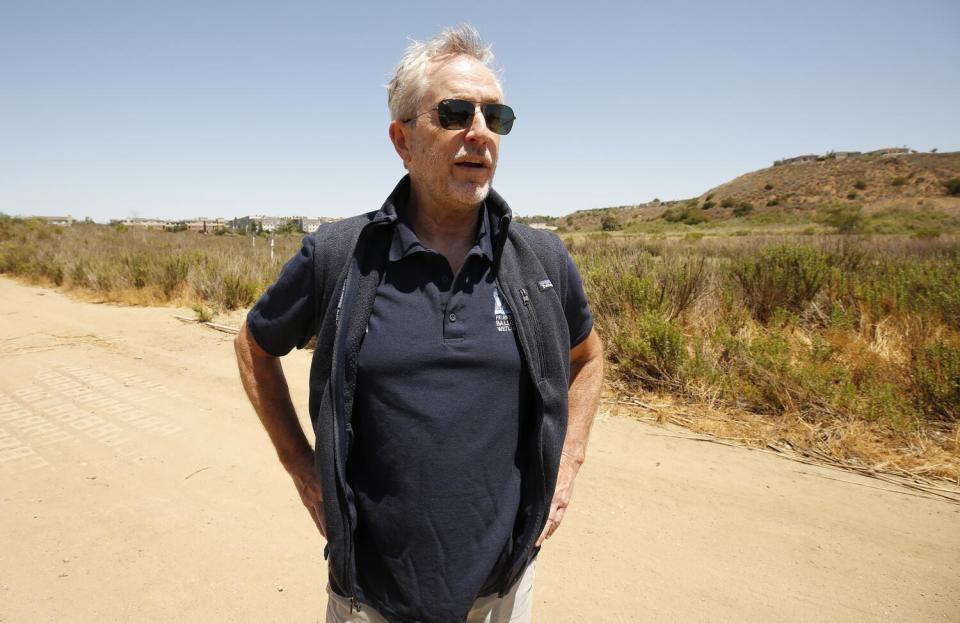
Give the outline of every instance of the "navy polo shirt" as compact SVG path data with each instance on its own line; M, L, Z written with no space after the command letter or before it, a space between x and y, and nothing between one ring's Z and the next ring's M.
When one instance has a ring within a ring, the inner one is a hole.
M355 537L359 598L392 620L461 621L478 595L491 594L513 552L527 442L535 406L533 389L518 342L510 308L498 292L493 271L493 243L486 208L480 209L477 238L456 276L444 256L422 246L399 204L398 219L359 355L353 421L354 440L347 464L347 479L354 493L358 522ZM303 250L285 266L277 283L261 298L247 317L253 336L266 351L278 356L307 341L316 321L306 316L313 307L312 241L306 239ZM572 347L588 336L593 323L578 273L568 255L568 297L565 303Z

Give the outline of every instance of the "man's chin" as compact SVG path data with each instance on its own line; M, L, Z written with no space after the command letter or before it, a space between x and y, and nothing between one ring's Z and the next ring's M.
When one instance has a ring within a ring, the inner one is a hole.
M464 181L455 182L453 186L453 195L462 203L472 205L476 205L484 201L489 194L491 185L489 179L482 182Z

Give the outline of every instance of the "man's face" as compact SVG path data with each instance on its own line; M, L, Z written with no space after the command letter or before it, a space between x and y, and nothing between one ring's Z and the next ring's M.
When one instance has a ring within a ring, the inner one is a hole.
M496 169L500 136L488 128L479 107L474 116L471 126L461 130L448 130L440 127L436 110L422 116L413 123L404 124L402 129L407 139L405 152L400 150L418 193L428 196L423 198L451 209L472 209L486 198ZM435 108L442 99L455 98L480 103L502 103L502 93L492 72L477 60L466 56L459 56L433 63L428 73L428 87L416 113Z

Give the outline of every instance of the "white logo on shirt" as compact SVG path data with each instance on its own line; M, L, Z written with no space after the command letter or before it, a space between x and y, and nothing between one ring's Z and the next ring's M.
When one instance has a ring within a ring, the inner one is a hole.
M494 309L494 313L496 325L499 332L513 332L513 322L512 313L507 304L501 300L498 289L496 287L493 289Z

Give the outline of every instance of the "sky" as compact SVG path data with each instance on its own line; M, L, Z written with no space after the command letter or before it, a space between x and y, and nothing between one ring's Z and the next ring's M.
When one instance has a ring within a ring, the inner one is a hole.
M518 115L512 133L502 139L495 187L518 215L564 215L577 210L692 197L737 176L793 155L905 145L918 150L960 151L960 5L956 0L755 2L435 2L203 1L0 0L0 213L90 217L99 222L130 217L181 218L254 215L344 216L377 209L405 171L389 142L385 84L409 39L427 40L447 26L470 22L493 47L507 99Z

